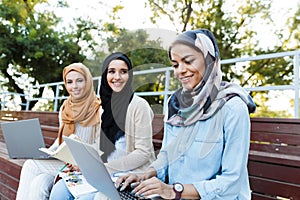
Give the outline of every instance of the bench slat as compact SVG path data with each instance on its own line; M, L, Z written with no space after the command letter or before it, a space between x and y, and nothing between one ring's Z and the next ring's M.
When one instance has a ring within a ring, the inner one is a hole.
M260 132L279 133L291 133L295 134L300 135L300 128L299 119L291 119L271 118L251 118L251 131L256 132ZM269 120L272 119L271 121Z
M249 160L248 165L249 175L267 178L280 181L289 183L300 184L300 168L299 168L288 166L281 165L272 163L268 163L257 161L255 161Z
M0 181L0 199L3 200L12 200L16 199L16 192L8 186L4 184L3 185Z
M275 196L291 199L299 199L300 195L300 185L292 184L288 184L283 182L266 179L263 178L250 176L249 178L250 182L251 189L257 193L259 193L272 196L273 197L277 197Z
M271 153L259 151L250 150L248 157L248 160L250 160L266 162L277 164L288 165L296 167L300 167L300 156L288 155L282 154L282 155L274 153Z
M279 200L275 197L271 197L263 194L255 193L257 192L252 192L252 200Z
M290 155L300 156L300 146L293 146L287 145L289 146L283 145L270 144L260 143L253 143L253 141L250 145L250 149L265 152L274 153L278 154L279 157L281 154L285 154Z
M260 132L256 132L252 130L251 133L251 139L252 141L256 141L267 142L277 144L286 144L294 146L300 146L300 135L296 134L288 133L278 133L272 132L274 133Z

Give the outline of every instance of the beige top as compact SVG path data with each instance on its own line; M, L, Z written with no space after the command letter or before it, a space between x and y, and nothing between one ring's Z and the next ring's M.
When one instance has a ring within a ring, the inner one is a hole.
M81 140L92 145L95 149L99 150L99 146L100 134L101 125L100 123L92 126L83 126L76 122L75 125L75 132L74 134L78 136ZM49 148L50 150L55 151L58 147L59 146L58 139L56 139L54 143ZM60 127L62 123L62 119L61 110L60 108L59 115L59 121ZM99 117L101 118L102 110L102 108L99 113Z
M106 166L110 173L118 171L143 171L155 160L155 156L154 151L152 140L152 122L154 115L152 110L147 101L144 99L135 95L134 95L132 100L128 107L126 118L125 130L126 146L126 156L116 160L110 161Z

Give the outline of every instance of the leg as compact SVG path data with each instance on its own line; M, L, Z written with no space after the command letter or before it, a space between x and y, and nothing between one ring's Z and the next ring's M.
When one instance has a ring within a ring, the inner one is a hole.
M58 181L53 187L51 191L49 200L73 200L74 198L73 196L69 191L64 181L64 179L63 181L62 179Z
M30 191L30 187L33 180L41 174L45 174L52 175L53 178L57 173L59 169L63 166L63 162L56 160L38 160L28 159L23 165L20 177L19 187L18 188L16 200L21 200L28 199L29 192L34 192L38 192L39 189L43 189L40 186L36 188L35 187L33 191ZM47 188L52 187L53 183L53 179L51 183L48 180L49 176L45 181L44 183L40 183L44 188L45 184L45 183L49 183L50 185L45 188ZM34 183L38 185L40 184L36 183ZM41 180L40 177L39 180Z
M29 190L28 199L31 200L38 200L36 199L43 200L48 200L49 198L50 192L52 188L54 179L55 176L48 174L42 173L44 174L40 174L36 177L35 177L30 186Z

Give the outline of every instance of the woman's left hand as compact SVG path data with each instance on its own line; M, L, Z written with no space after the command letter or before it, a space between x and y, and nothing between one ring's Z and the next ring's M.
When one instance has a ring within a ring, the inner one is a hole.
M175 197L175 193L172 185L167 185L169 184L164 183L157 178L156 177L152 177L152 178L145 180L139 183L135 183L135 184L130 186L133 188L134 195L141 197L146 197L150 195L158 194L161 197L165 199L174 199Z

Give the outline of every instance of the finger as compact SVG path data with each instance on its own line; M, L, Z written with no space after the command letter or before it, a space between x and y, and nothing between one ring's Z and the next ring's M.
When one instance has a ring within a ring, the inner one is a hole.
M119 187L124 184L124 183L126 180L126 178L127 180L130 175L128 173L127 175L123 175L118 177L116 181L116 186Z
M136 187L133 191L133 193L136 195L134 196L143 197L149 193L151 194L152 187L151 183L150 185L148 184L146 184L142 182L143 183L139 183L138 187L137 185Z
M159 194L160 192L161 187L160 180L159 180L156 178L152 178L141 182L134 190L135 190L136 196L143 197L153 194Z
M117 188L119 188L122 183L124 182L127 177L128 176L119 176L116 181L115 183Z
M133 185L140 183L138 181L138 177L135 175L129 175L124 181L122 186L120 190L122 191L123 190L133 183L134 183Z

